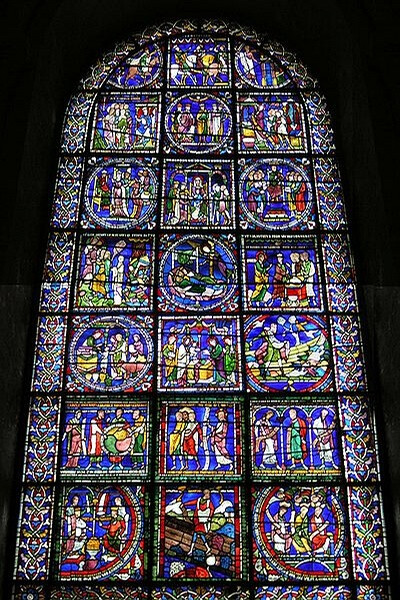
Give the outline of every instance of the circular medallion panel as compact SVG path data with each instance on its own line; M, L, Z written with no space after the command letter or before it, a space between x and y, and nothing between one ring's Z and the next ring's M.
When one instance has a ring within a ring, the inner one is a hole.
M150 386L148 380L153 358L153 344L148 330L138 321L124 317L99 317L89 321L85 320L75 330L71 341L69 363L70 367L69 380L69 388L77 390L119 391L133 389L143 389Z
M168 107L165 119L167 136L172 148L179 152L200 153L218 151L226 151L231 142L232 122L231 112L228 106L228 99L220 96L208 94L201 94L197 95L185 95L177 97L173 96L171 103Z
M283 229L314 229L314 222L312 192L309 175L305 168L297 162L283 159L264 159L250 162L244 166L239 184L240 192L239 198L242 221L242 225L270 230Z
M161 308L167 310L172 309L207 311L228 308L233 309L237 306L234 299L237 295L237 273L236 260L230 236L215 237L211 236L188 235L181 237L171 244L169 239L165 243L165 250L161 256L160 271L160 282L159 291Z

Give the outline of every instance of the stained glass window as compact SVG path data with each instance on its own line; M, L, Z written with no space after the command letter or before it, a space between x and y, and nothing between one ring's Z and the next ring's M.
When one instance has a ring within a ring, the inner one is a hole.
M354 272L330 116L317 83L292 53L250 30L218 22L192 23L186 21L151 29L119 46L93 66L70 101L65 118L40 300L20 501L14 577L14 599L279 600L389 599L389 581L373 403L366 379Z

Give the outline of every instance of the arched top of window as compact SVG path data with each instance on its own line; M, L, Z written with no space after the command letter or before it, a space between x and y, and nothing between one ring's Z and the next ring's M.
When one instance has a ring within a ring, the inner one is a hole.
M116 47L92 67L69 102L65 118L41 296L31 392L15 571L15 598L100 598L115 598L260 600L325 596L328 600L367 600L376 592L389 599L386 549L373 408L366 382L355 279L330 117L316 82L294 55L266 37L234 24L182 21L151 28Z

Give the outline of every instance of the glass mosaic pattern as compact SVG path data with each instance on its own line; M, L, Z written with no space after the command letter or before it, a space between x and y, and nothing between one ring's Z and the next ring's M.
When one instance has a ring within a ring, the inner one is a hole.
M40 299L19 514L14 579L14 599L249 600L389 598L390 590L374 410L366 379L355 277L330 117L316 82L293 54L249 30L219 22L181 21L150 29L117 46L93 66L69 102L65 118Z

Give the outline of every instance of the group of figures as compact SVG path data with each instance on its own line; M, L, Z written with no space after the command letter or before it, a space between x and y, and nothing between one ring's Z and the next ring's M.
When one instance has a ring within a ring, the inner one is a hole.
M255 550L254 559L257 578L264 579L280 575L303 579L309 576L322 578L347 577L348 569L344 529L345 521L343 501L337 488L329 487L302 487L284 488L274 487L255 491L254 498L253 519L255 535Z
M193 86L197 87L208 86L216 87L229 85L228 56L228 45L226 40L218 41L214 39L210 40L194 40L191 38L186 38L170 44L169 84L173 87L188 87Z
M241 161L239 188L239 207L242 228L277 229L315 229L315 209L312 197L309 169L305 161L270 158L266 159L249 159ZM195 163L179 159L166 161L164 167L164 185L162 207L162 226L166 228L173 227L232 228L234 224L235 206L232 165L229 161L207 161ZM138 159L132 160L121 158L117 162L104 160L91 172L86 188L83 227L127 228L132 229L149 223L148 227L153 227L158 185L154 159Z
M83 318L77 318L78 326L72 337L70 349L69 374L69 381L68 388L74 391L99 390L127 390L140 383L143 390L143 380L151 368L153 357L153 344L145 324L146 320L142 319L140 325L138 320L125 317L88 319Z
M301 105L290 96L249 95L245 96L239 96L238 103L238 121L240 125L240 150L245 151L255 152L270 151L286 151L297 152L306 150L305 133Z
M252 415L252 436L253 472L261 477L269 474L282 475L283 471L289 469L293 472L299 472L306 476L312 475L312 471L318 469L318 478L325 473L334 474L339 474L340 458L338 444L336 416L331 406L288 406L260 406L254 405Z
M235 65L238 74L243 83L252 86L259 88L271 88L284 87L290 84L290 79L284 70L283 67L272 61L270 57L253 47L247 44L242 43L237 46L235 56Z
M223 309L230 305L231 309L237 304L237 279L236 254L233 242L233 236L209 236L189 235L183 236L173 235L161 238L160 285L159 295L162 300L159 307L164 310L169 309L182 310L193 309L204 310Z
M144 518L145 514L142 488L137 486L129 487L120 487L83 486L66 489L61 516L62 541L59 550L60 575L62 579L102 579L133 580L142 579L144 572Z
M143 472L147 470L148 410L146 405L130 406L126 407L122 404L112 403L103 404L104 408L98 408L99 403L83 401L80 403L71 401L67 405L63 438L62 439L63 447L62 451L63 457L61 468L64 478L83 478L97 470L99 479L106 476L106 472L121 471L125 474L130 471Z
M331 354L325 322L322 317L303 315L294 315L280 314L278 315L265 315L249 318L245 324L246 364L249 385L256 391L305 391L329 389L332 382L332 375L330 363Z
M97 168L89 179L86 205L89 215L96 224L110 227L114 226L119 227L127 226L131 227L142 222L150 217L154 209L157 189L157 180L153 169L145 164L127 164L121 161L116 165L110 165L104 164L101 168Z
M80 308L140 308L149 311L151 295L152 253L152 242L151 238L129 237L117 237L98 235L88 237L81 246L79 276L76 293L76 305Z
M309 177L302 167L292 163L274 159L251 161L246 164L240 179L240 185L242 201L240 205L243 215L252 223L258 227L270 229L294 227L310 218L312 206L311 201L311 190L309 182Z
M134 149L146 151L155 151L157 147L159 120L159 103L157 96L136 94L129 97L105 97L97 107L96 120L92 143L92 150L99 152L114 150L127 151Z
M218 149L222 150L227 141L231 142L230 137L232 129L232 116L227 103L228 99L220 95L202 94L198 96L180 95L173 95L167 110L166 118L167 130L167 135L173 147L182 152L198 153L214 151Z
M222 164L218 166L211 163L187 165L170 161L167 165L166 174L166 188L163 209L163 221L166 226L176 226L180 227L186 225L203 227L210 226L219 226L230 227L233 221L232 181L229 164Z
M189 579L202 578L217 578L230 579L240 577L242 568L240 548L241 538L241 530L238 488L228 489L198 489L182 486L177 488L166 488L161 491L160 513L159 544L163 560L159 567L159 576L165 577Z
M310 309L317 310L321 304L320 284L317 279L318 271L318 265L315 246L312 240L281 240L277 241L272 238L266 238L265 243L261 244L257 239L244 238L244 249L243 276L246 283L247 296L244 300L246 308L255 309L279 309L284 308L305 310Z
M237 320L228 317L219 319L173 319L165 318L161 337L161 350L162 360L160 378L160 388L166 390L177 389L192 390L210 388L240 389L239 356L237 333Z
M200 474L211 475L217 471L226 472L234 472L236 463L239 459L236 455L236 445L240 439L239 426L234 406L222 404L215 406L216 399L213 404L201 405L189 404L177 406L168 404L163 406L161 425L161 441L160 472L171 474L175 471L196 472Z

